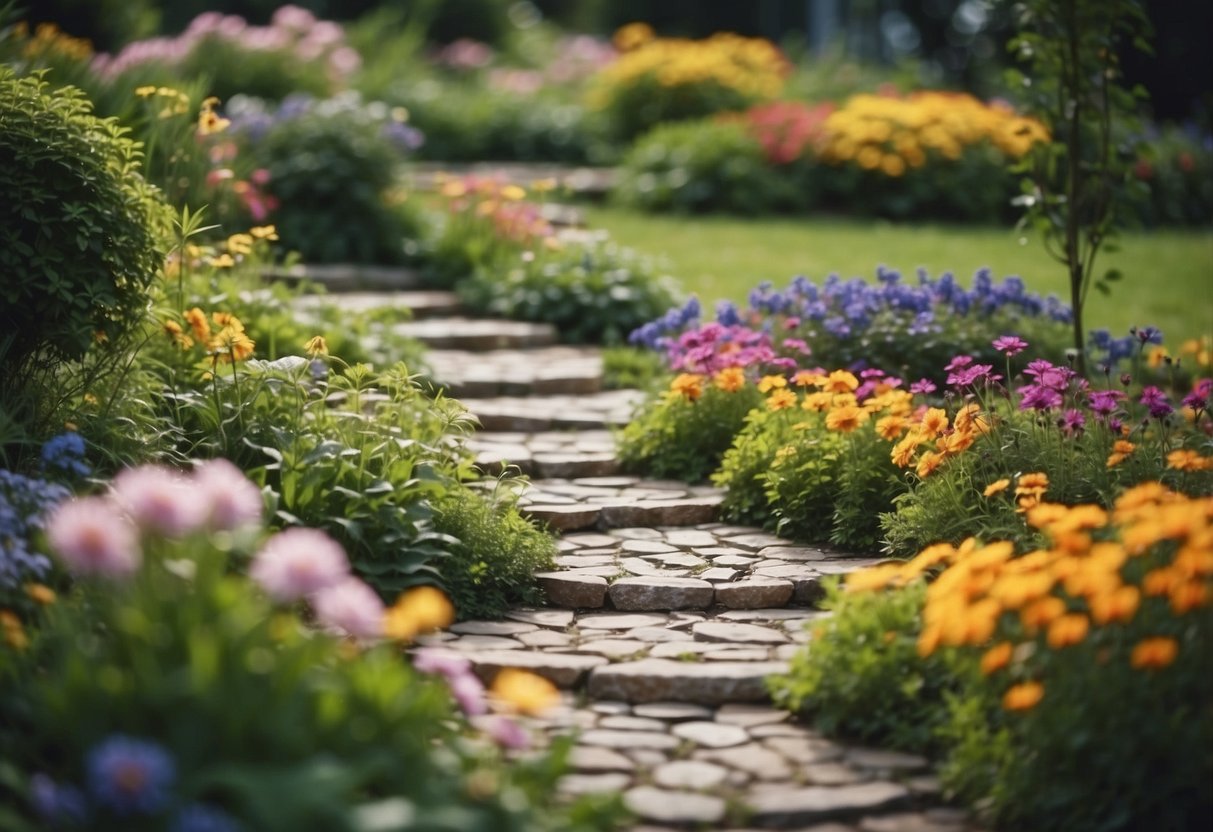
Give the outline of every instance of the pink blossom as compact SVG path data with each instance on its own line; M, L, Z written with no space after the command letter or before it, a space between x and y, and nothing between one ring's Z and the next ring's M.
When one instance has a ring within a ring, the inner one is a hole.
M197 468L194 477L194 485L200 499L207 507L210 528L229 531L257 524L261 521L264 505L260 490L243 473L239 468L226 459L218 458L206 462Z
M501 747L512 750L524 750L530 746L531 742L530 736L526 729L515 720L505 716L495 715L484 720L483 729L488 736Z
M275 601L291 602L340 583L349 573L349 564L343 548L325 533L316 529L293 527L272 536L254 557L249 574Z
M135 529L111 501L96 497L72 500L60 506L49 519L46 526L47 539L51 547L71 572L81 575L91 574L119 578L128 577L136 571L141 562L141 554Z
M142 528L171 537L180 537L198 529L206 520L206 507L197 497L187 480L175 472L163 467L148 465L124 470L111 482L111 494L116 503Z
M477 677L469 673L467 674L446 678L452 695L463 712L469 716L481 714L487 712L487 704L483 685Z
M384 604L377 594L361 579L348 575L337 583L319 590L309 599L318 620L324 625L338 628L357 638L375 638L383 635Z

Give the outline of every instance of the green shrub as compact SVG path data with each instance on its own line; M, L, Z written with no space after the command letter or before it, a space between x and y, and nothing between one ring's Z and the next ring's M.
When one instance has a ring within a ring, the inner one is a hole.
M812 643L792 658L788 675L771 679L770 688L777 704L808 716L818 731L919 753L937 748L935 734L949 716L942 695L957 685L952 671L940 656L924 662L916 650L917 630L925 593L921 584L884 594L848 593L832 582L827 591L826 608L832 611L830 617L814 622Z
M761 396L753 386L747 385L731 391L704 382L703 378L685 375L675 379L672 389L660 399L637 414L621 433L619 447L620 460L628 470L641 471L659 478L672 478L693 482L705 480L716 468L752 409L761 403Z
M40 76L18 78L11 69L0 65L0 189L5 195L0 211L0 343L0 408L23 413L31 420L45 419L51 406L27 401L35 383L60 388L50 392L52 400L62 394L62 384L50 381L65 363L81 361L91 349L111 357L110 366L118 360L125 339L143 318L149 288L163 263L160 241L166 218L155 194L139 175L139 151L115 121L96 118L82 93L72 88L50 91Z
M653 390L665 376L665 366L662 357L649 351L631 347L607 347L603 352L603 385L605 389L636 389Z
M271 217L286 247L297 251L310 262L406 263L416 253L423 222L420 210L399 188L400 165L421 137L381 102L365 103L353 92L322 101L292 97L271 113L255 101L233 102L230 111L238 134L248 143L252 164L268 172L267 190L277 203Z
M791 173L768 163L761 143L738 121L701 120L659 126L639 139L621 163L618 179L612 197L623 205L650 211L702 212L723 211L750 215L803 207L806 197L805 182L800 165Z
M1140 221L1149 226L1178 224L1207 225L1213 217L1213 151L1194 134L1174 128L1165 128L1149 142L1140 145L1142 153L1131 171L1141 187L1130 202Z
M620 344L630 332L671 305L676 289L673 279L660 273L651 260L630 249L608 242L568 243L557 252L543 252L504 270L482 265L471 279L459 284L459 295L471 309L507 318L553 324L564 342Z
M553 540L520 515L512 502L502 500L499 494L488 495L466 489L456 489L436 502L434 520L436 530L458 540L444 563L443 585L463 618L499 618L513 605L538 603L542 599L533 582L533 573L551 567L556 551Z

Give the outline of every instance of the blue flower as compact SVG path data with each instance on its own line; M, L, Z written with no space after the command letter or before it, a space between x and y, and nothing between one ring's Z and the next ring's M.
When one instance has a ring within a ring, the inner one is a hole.
M240 826L231 816L219 809L205 804L198 803L186 806L175 816L169 832L238 832Z
M109 809L118 815L153 814L165 808L171 798L170 791L175 779L175 765L168 752L156 744L120 735L113 735L91 750L87 759L87 779L89 792L96 803Z
M14 587L31 577L43 578L50 568L49 559L33 550L29 541L35 531L42 527L43 519L52 508L69 497L70 493L64 486L39 479L28 478L0 468L0 587Z
M34 809L41 819L53 825L57 825L64 822L79 823L85 820L87 813L87 806L84 796L79 789L73 786L56 784L48 775L39 773L30 778L30 798Z
M52 438L42 445L41 456L44 468L52 468L80 476L86 476L91 472L91 468L84 460L86 448L83 438L77 433L69 431Z

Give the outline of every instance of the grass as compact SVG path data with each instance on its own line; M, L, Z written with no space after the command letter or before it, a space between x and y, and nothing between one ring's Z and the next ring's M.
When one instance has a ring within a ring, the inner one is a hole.
M894 268L910 278L922 266L934 277L950 269L966 287L975 270L988 265L997 277L1019 274L1033 292L1056 293L1068 302L1068 282L1064 269L1047 255L1039 238L1004 229L932 225L899 225L873 220L653 216L593 205L584 209L589 226L608 230L618 242L667 259L672 274L708 304L723 297L743 302L750 288L765 279L782 286L799 273L818 281L832 273L873 279L878 263ZM1173 347L1184 338L1213 333L1213 230L1166 230L1123 234L1119 252L1101 255L1097 269L1119 268L1125 278L1106 297L1091 289L1086 314L1088 328L1104 327L1123 335L1131 325L1159 326Z

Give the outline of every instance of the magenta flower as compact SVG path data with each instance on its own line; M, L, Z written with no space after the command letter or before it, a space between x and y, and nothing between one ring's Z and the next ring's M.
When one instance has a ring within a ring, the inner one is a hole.
M1120 401L1125 400L1125 394L1119 390L1108 389L1089 392L1088 401L1090 409L1100 417L1106 417L1116 411Z
M478 715L487 712L487 704L484 686L475 675L469 673L458 676L447 678L447 682L452 695L463 712L470 716Z
M318 620L324 625L337 628L355 637L368 639L383 636L384 604L375 591L362 580L351 575L347 575L337 583L319 590L309 599Z
M487 705L484 686L472 672L471 665L468 659L453 652L439 648L422 648L413 653L413 665L418 671L440 675L445 679L453 697L463 712L470 716L482 714L487 711Z
M349 565L345 552L339 544L322 531L294 526L271 537L254 557L248 574L276 601L288 603L341 583L349 574Z
M111 484L111 493L114 500L142 528L171 537L181 537L200 528L206 519L206 504L199 499L187 480L175 472L163 467L150 465L121 471Z
M992 383L1001 379L1001 375L992 373L993 367L988 364L977 364L964 367L950 373L947 378L947 383L951 386L963 388L973 386L980 382Z
M1071 435L1079 434L1084 430L1086 422L1085 417L1081 412L1076 409L1070 408L1065 411L1062 416L1060 421L1060 425L1064 433Z
M1017 389L1021 397L1019 405L1019 410L1033 410L1042 411L1057 408L1062 404L1062 394L1058 391L1049 387L1038 385L1028 385Z
M102 498L92 497L65 502L51 516L45 525L49 545L70 571L78 575L97 575L114 578L125 578L134 573L141 563L141 554L135 529L111 502Z
M950 373L968 366L974 361L973 357L968 355L957 355L943 368Z
M1148 408L1151 417L1161 419L1173 413L1173 408L1165 393L1157 387L1151 385L1143 389L1139 402Z
M526 729L515 720L505 716L495 715L486 719L483 726L485 733L500 747L511 750L526 750L532 742L530 736Z
M910 389L910 393L926 395L936 391L937 387L931 380L924 378L911 384Z
M1018 354L1028 347L1028 343L1017 336L1011 335L999 337L992 342L992 346L997 350L1003 353L1009 358Z
M261 492L243 473L239 468L226 459L219 458L205 462L196 469L193 480L200 501L208 507L208 526L213 529L229 531L260 524L264 506Z
M1184 406L1196 411L1197 414L1209 409L1211 396L1213 396L1213 379L1203 379L1196 384L1191 392L1183 398L1182 403Z

